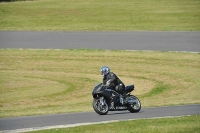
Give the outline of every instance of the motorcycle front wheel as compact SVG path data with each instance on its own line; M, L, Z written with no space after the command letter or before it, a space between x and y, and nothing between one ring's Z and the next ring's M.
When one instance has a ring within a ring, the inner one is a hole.
M98 98L94 98L93 101L92 106L93 104L93 110L94 108L95 112L101 115L106 115L108 113L109 109L108 104L107 104L105 99L102 97L96 97Z
M131 113L135 113L140 111L141 107L141 104L139 100L136 96L131 95L130 94L129 99L128 101L132 101L128 104L128 109Z

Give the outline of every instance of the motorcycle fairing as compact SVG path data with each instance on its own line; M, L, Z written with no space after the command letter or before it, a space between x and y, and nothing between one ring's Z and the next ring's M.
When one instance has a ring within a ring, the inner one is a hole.
M112 93L106 90L102 90L98 92L97 91L97 95L100 95L105 97L106 98L110 99L112 95Z
M113 88L106 87L106 88L101 87L101 89L99 88L95 88L92 94L94 98L98 96L97 95L103 96L108 99L111 100L111 96L112 97L120 95L115 91L111 89Z

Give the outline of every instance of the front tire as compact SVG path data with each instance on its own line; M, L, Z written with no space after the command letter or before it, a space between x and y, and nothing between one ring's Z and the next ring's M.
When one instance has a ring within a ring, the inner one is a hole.
M133 102L128 103L128 109L131 113L135 113L140 111L141 108L141 104L139 100L136 96L130 95L129 98L129 100L132 100Z
M107 104L105 99L102 97L96 97L98 98L94 98L93 101L92 106L93 104L93 108L97 114L98 113L100 115L106 115L108 113L109 109L108 104Z

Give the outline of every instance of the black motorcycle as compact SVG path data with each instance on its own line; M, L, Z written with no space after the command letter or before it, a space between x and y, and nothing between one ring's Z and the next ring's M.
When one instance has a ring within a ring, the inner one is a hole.
M113 111L128 110L132 113L134 113L139 112L141 108L141 104L139 100L136 96L130 94L134 89L134 85L130 85L125 87L126 96L123 96L112 89L108 86L103 85L103 83L99 83L101 84L96 85L92 93L94 99L92 104L95 111L97 113L101 115L105 115L109 112L107 111Z

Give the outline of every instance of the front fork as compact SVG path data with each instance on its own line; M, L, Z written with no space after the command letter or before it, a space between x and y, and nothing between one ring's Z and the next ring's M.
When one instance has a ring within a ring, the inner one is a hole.
M103 102L105 101L103 96L101 97L100 98L100 102L102 106L106 103Z

